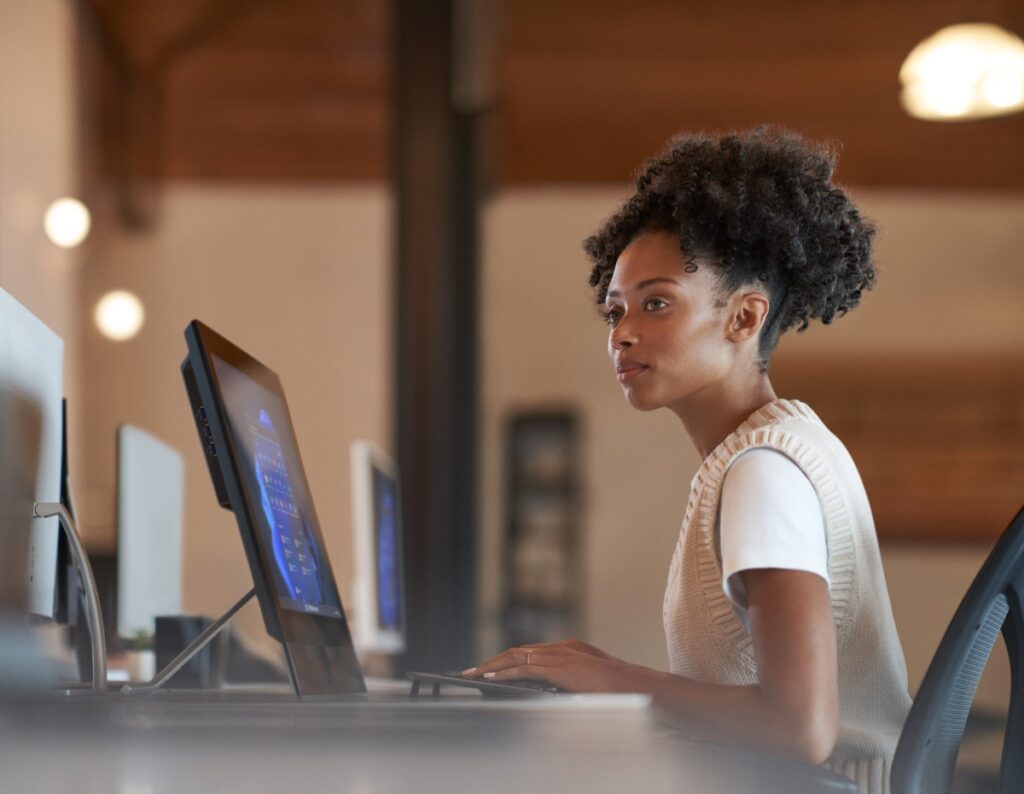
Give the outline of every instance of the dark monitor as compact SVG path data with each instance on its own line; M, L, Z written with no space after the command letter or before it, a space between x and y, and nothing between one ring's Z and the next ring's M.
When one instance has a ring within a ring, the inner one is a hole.
M312 501L282 386L276 374L257 360L197 320L184 331L189 352L181 367L211 477L220 505L235 512L267 632L283 644L295 691L300 696L365 693L365 686Z
M56 623L68 623L68 604L73 578L69 573L69 568L73 567L70 546L65 535L62 531L58 537L53 618ZM61 457L60 502L67 510L73 521L76 519L70 488L69 474L67 412L67 399L64 397L62 404L62 446Z

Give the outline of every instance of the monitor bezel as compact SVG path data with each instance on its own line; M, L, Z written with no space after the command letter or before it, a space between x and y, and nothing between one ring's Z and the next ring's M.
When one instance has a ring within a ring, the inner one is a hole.
M234 513L241 535L266 630L270 636L284 644L297 694L321 694L325 692L366 692L344 612L344 605L329 558L302 460L288 403L278 376L258 360L198 320L193 320L186 329L185 335L189 354L181 366L190 399L201 403L192 406L200 438L220 504ZM295 442L296 474L303 479L309 500L309 521L323 557L321 561L338 597L341 615L332 617L300 612L283 607L274 588L271 571L273 563L259 539L259 522L253 518L253 505L259 502L249 494L239 451L230 428L229 414L221 397L220 383L211 359L216 356L255 381L279 398ZM325 670L319 661L328 650L335 667L342 664L344 670ZM204 422L209 426L209 437L202 426Z

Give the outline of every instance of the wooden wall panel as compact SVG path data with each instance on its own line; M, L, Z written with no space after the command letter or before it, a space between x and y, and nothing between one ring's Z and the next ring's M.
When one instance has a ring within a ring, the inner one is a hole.
M790 359L773 364L773 381L780 396L796 396L809 404L848 447L861 472L870 499L880 537L888 539L993 541L1024 503L1024 356L980 359L930 359L876 358L839 361Z

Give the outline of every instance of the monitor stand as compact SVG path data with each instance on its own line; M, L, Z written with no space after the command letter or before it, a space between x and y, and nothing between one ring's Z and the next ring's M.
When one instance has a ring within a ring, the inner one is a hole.
M361 681L357 681L349 674L344 673L349 661L340 647L299 644L285 641L283 645L294 690L299 697L315 697L324 693L341 692L365 692ZM124 695L141 695L155 692L227 627L229 621L257 594L253 587L236 603L189 644L150 681L139 685L126 684L119 691Z
M197 654L219 635L236 613L242 609L257 593L253 587L237 602L219 618L203 631L190 643L150 681L144 684L132 686L127 684L120 689L121 693L126 695L151 693L162 687L166 682Z
M104 630L97 589L93 572L76 526L67 509L61 503L38 502L33 504L33 517L40 518L57 517L68 541L72 554L74 564L78 567L84 584L86 613L91 642L92 660L92 687L82 686L63 687L65 694L72 695L82 693L107 693L107 662Z
M340 646L305 644L284 641L284 648L291 678L299 698L333 697L366 693L365 685L359 672L352 673L354 657L353 651ZM356 662L356 671L360 668Z

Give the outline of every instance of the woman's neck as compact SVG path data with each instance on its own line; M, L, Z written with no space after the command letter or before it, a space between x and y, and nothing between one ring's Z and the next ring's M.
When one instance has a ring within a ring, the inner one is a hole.
M758 409L777 398L767 374L758 374L755 380L741 383L726 381L704 390L671 407L682 422L686 431L703 460L745 420Z

